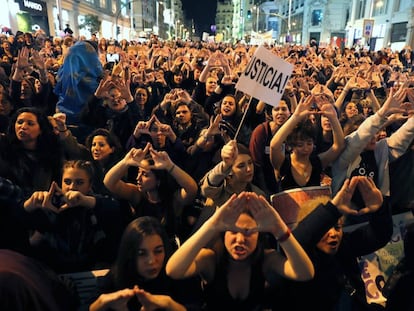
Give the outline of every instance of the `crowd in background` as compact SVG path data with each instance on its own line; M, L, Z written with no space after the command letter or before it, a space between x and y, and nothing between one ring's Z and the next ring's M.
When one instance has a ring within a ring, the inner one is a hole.
M25 299L6 300L23 293L19 284L34 282L44 276L53 284L59 281L56 274L105 268L111 268L99 295L91 298L90 310L219 310L267 310L289 305L290 311L312 306L318 310L414 310L414 302L403 285L394 283L386 305L368 304L357 261L358 257L379 249L391 240L393 215L412 210L414 177L414 63L414 53L409 46L397 52L386 48L377 51L349 48L264 44L265 48L295 67L278 106L272 106L236 89L236 83L258 47L239 42L225 43L161 40L155 36L144 42L98 38L77 38L68 33L64 38L49 38L43 32L23 33L1 36L0 91L0 243L4 265L0 270L0 283L12 280L15 286L0 289L0 305L24 308ZM293 189L328 185L333 195L315 203L294 225L286 223L271 204L270 195ZM53 297L34 298L37 310L72 310L77 307L74 293L52 285L58 294ZM407 285L412 279L412 229L407 228L403 266ZM12 272L16 273L29 265L33 268L21 281L11 278ZM364 223L357 231L343 233L342 226ZM26 290L34 297L43 295L40 290L28 286ZM63 302L69 297L74 305Z

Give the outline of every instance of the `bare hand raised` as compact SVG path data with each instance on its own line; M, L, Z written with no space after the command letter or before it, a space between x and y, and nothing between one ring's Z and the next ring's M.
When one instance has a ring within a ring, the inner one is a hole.
M357 215L361 215L374 212L378 210L381 206L383 201L382 195L380 191L376 186L372 179L365 176L355 176L350 179L345 180L343 185L340 190L335 196L332 200L332 202L342 214ZM364 201L365 207L358 211L351 208L351 200L355 190L358 187Z
M138 167L147 155L149 151L151 144L149 143L148 142L144 149L139 149L133 148L127 153L122 161L124 161L126 165Z

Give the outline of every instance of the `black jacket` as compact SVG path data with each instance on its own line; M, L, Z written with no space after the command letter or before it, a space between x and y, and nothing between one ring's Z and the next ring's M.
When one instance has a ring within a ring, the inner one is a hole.
M137 106L134 102L128 103L125 109L120 112L115 112L103 105L103 100L93 96L90 99L81 112L81 122L95 128L105 128L112 132L120 139L121 145L125 148L126 144L136 125L140 119L140 114Z
M365 287L357 260L359 256L367 255L381 248L387 244L392 236L393 228L391 213L388 203L384 201L383 205L377 212L372 214L368 223L357 228L350 232L344 231L343 237L337 253L332 256L321 252L316 246L325 233L336 224L341 215L332 203L319 206L303 220L293 232L298 241L302 245L314 264L315 270L315 276L311 281L303 282L298 282L283 280L284 284L280 286L283 292L282 296L278 298L276 303L280 304L280 299L286 299L285 303L289 306L289 310L303 310L312 309L324 311L336 310L335 306L340 304L342 308L346 304L352 305L350 310L382 310L380 306L373 304L368 304L366 300Z

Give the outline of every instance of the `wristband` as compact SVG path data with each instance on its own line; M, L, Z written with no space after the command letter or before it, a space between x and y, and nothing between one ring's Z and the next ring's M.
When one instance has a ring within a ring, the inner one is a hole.
M278 242L281 243L285 241L290 237L291 233L291 232L290 228L287 228L286 232L279 237L277 239Z
M176 165L174 163L173 165L168 171L169 174L171 174L175 168Z
M64 130L57 130L62 133L65 132L69 131L69 129L67 128Z
M206 134L203 135L203 139L206 143L209 139L210 135Z

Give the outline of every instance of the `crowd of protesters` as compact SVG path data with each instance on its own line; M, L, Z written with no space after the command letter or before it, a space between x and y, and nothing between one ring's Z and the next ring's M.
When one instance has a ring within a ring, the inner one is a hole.
M403 286L394 285L384 305L367 302L356 258L379 249L390 241L393 229L392 215L412 210L414 199L414 52L408 46L400 51L349 48L264 44L265 48L295 67L278 106L271 106L235 88L238 79L258 47L241 42L229 43L200 42L177 40L165 41L153 36L146 42L96 38L77 38L68 32L64 38L48 38L42 31L27 33L18 32L1 36L0 91L0 248L0 280L14 280L7 289L0 285L0 305L2 309L25 310L25 302L34 310L69 310L77 307L73 292L61 290L52 298L31 287L30 283L44 276L51 286L57 282L56 274L106 268L110 269L99 296L91 297L90 310L243 310L271 310L290 305L289 310L302 310L306 307L319 310L414 310L414 302ZM270 196L286 190L328 185L333 195L317 203L290 228L271 204ZM411 259L414 246L410 230L405 239L405 256ZM407 258L404 262L405 283L414 278L412 263ZM343 233L343 225L365 223L353 232Z

